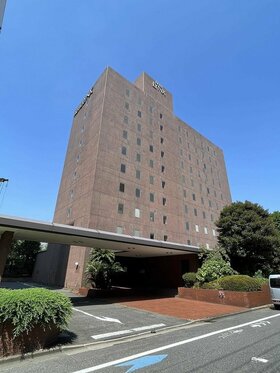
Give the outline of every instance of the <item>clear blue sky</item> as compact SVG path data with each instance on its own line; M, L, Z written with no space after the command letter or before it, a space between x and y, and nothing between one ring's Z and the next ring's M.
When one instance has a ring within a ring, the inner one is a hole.
M52 220L74 110L106 66L111 66L130 81L134 80L144 70L173 93L175 114L185 121L224 150L229 180L233 201L246 199L260 204L271 211L280 210L279 186L280 182L279 162L280 142L280 0L141 0L7 0L2 33L0 37L0 176L10 179L4 198L2 190L0 197L0 214L19 216L43 220Z

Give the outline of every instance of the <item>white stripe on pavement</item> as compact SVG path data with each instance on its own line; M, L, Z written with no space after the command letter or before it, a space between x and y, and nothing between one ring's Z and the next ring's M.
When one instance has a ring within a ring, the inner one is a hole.
M269 362L268 361L268 360L263 358L252 357L251 360L251 361L255 361L265 363Z
M135 331L141 331L153 329L165 326L165 324L153 324L155 325L146 326L135 328L130 329L126 330L119 330L121 331L107 333L90 336L96 340L113 336L128 334L130 334L134 332Z
M276 317L280 317L280 314L276 314L271 316L248 322L231 327L204 334L202 335L185 340L167 345L133 355L122 358L108 362L95 366L73 372L74 373L88 373L99 370L119 364L125 362L158 352L166 350L189 343L215 335L226 332L226 331L238 329L264 320L271 319Z

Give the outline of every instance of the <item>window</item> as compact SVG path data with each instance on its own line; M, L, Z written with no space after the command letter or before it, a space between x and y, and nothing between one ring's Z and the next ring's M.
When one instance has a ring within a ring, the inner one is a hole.
M124 156L125 155L127 154L127 150L125 146L122 146L121 152Z
M211 220L213 223L214 219L213 214L211 214Z
M191 241L189 240L187 240L187 244L190 245L191 245Z
M149 148L150 152L153 152L153 145L150 145Z
M72 201L74 194L74 192L72 188L70 191L70 198Z
M116 228L116 233L121 234L123 233L123 228L119 226Z
M161 181L163 182L161 183L162 185L163 190L165 187L165 183L166 185L165 181Z
M165 166L162 165L161 167L161 171L163 174L165 170Z
M198 209L194 208L194 215L197 216L197 210Z
M204 200L202 196L201 199L201 203L204 204Z
M150 184L154 184L154 176L150 175L149 178L149 180Z
M182 140L180 136L179 139L179 143L182 144Z
M207 194L210 194L210 191L208 187L207 188Z
M208 230L207 227L204 227L204 233L207 234L208 234Z
M167 241L168 237L167 235L164 235L164 241Z
M163 117L162 113L160 113L160 119L164 118Z
M125 109L129 110L129 103L127 102L125 102Z
M140 190L141 189L137 188L135 190L135 195L138 199L140 196Z
M119 191L122 192L126 191L125 190L125 184L124 183L120 183L119 187Z
M119 214L123 214L124 209L124 205L121 203L119 203L118 206L118 212Z
M167 222L167 216L163 216L163 224L166 224Z
M137 115L139 115L137 116L141 118L142 114L141 111L138 111Z
M186 204L184 207L184 208L186 215L188 212L188 208Z
M167 205L166 204L166 198L164 197L163 196L162 201L163 206Z
M136 170L136 178L139 179L140 179L140 170Z
M203 213L203 218L206 219L206 214L204 210Z
M183 193L184 198L188 197L187 196L186 190L184 188Z
M149 165L152 169L153 168L154 164L153 160L151 160L149 161Z
M189 222L186 222L185 225L186 230L189 230Z
M129 89L126 89L126 96L129 97L130 96L130 92Z
M192 194L192 198L195 202L196 198L195 194Z
M140 218L140 209L136 208L135 207L134 215L135 217Z
M195 225L195 231L198 232L199 232L199 226L197 225Z
M164 156L164 151L161 151L161 158L165 157Z
M66 214L68 219L71 215L71 211L72 209L71 208L67 208L67 213Z
M210 248L208 243L206 243L206 248L209 249Z
M134 234L132 234L136 237L140 237L140 231L138 230L134 230Z
M121 164L120 171L123 173L127 172L126 171L126 165L125 164Z
M153 107L151 106L149 106L149 109L150 113L153 113Z
M160 141L162 145L164 143L164 139L161 137Z
M78 163L80 159L80 155L79 154L76 158L76 163Z
M151 129L149 132L150 138L153 138L153 131Z
M194 182L192 178L191 181L191 186L194 187Z
M139 145L140 147L141 143L141 139L139 138L137 138L137 145Z
M182 175L181 178L183 183L185 184L186 182L185 175Z
M136 161L140 162L141 160L141 156L138 152L136 155Z
M154 193L150 193L150 202L154 202Z
M140 133L141 129L141 124L139 123L137 123L137 129Z
M153 222L154 222L155 216L154 212L150 212L150 221Z
M212 229L212 232L213 236L216 236L216 232L215 229Z
M128 124L128 117L126 116L124 116L124 123Z
M209 207L212 207L212 203L210 199L209 202Z
M160 131L163 131L163 125L160 125Z
M150 233L150 239L154 239L154 233Z
M189 159L190 161L191 159L191 154L188 155Z
M123 137L125 140L126 138L127 140L128 134L126 130L123 130Z

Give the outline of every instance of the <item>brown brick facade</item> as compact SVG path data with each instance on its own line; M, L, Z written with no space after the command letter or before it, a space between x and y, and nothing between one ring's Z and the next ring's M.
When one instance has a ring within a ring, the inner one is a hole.
M231 203L231 199L222 150L174 115L172 95L146 74L144 72L133 85L110 68L107 68L82 102L75 114L66 156L53 222L79 226L179 243L194 245L214 246L216 241L215 221L224 205ZM87 249L70 247L65 283L69 287L81 286L83 265L87 255ZM77 261L81 264L81 271L75 271L73 263Z

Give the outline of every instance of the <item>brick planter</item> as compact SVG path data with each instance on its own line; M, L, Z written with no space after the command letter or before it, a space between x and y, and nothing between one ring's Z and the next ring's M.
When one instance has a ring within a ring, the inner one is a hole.
M27 334L26 332L17 337L13 338L13 326L9 323L4 323L0 325L0 358L5 357L10 355L21 354L27 353L47 347L56 340L60 332L60 330L55 325L51 324L43 328L43 326L39 324L34 326L34 328Z
M192 288L188 288L182 287L178 288L178 297L188 299L220 304L236 306L250 308L272 303L271 300L268 286L264 285L261 291L247 292L226 291L222 290L198 289Z

